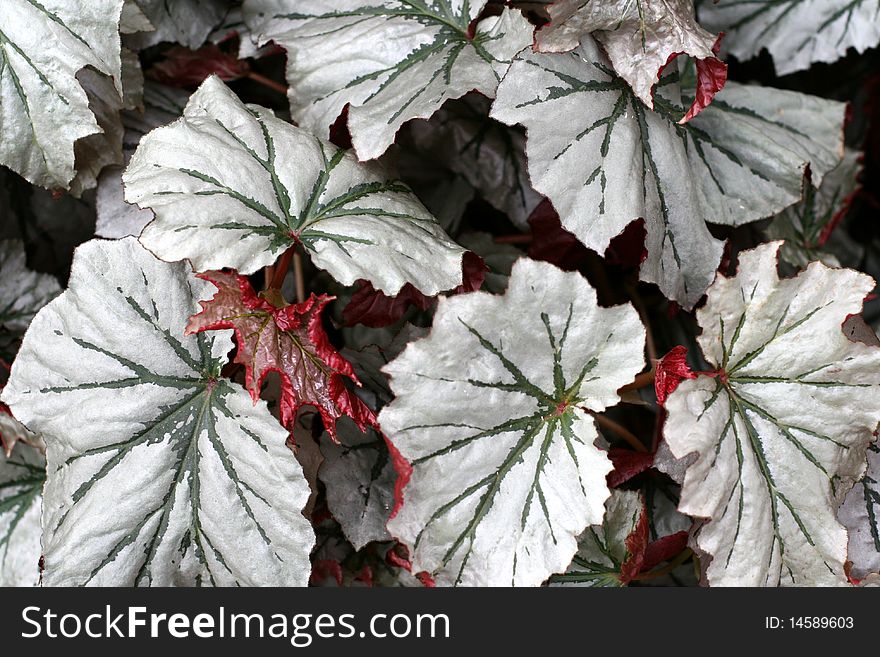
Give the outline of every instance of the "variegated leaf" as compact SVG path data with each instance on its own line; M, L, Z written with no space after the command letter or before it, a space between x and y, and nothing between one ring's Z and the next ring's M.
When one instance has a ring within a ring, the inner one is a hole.
M49 188L68 188L76 173L74 147L78 141L101 130L90 108L87 93L76 76L85 66L112 78L117 96L122 97L122 64L118 31L123 0L4 0L0 5L0 164L10 167L31 182Z
M45 460L38 451L26 445L19 444L10 456L0 452L0 587L37 586L40 580L41 532L40 521L43 485L46 479Z
M741 60L750 59L766 47L773 58L777 75L784 75L809 68L813 62L833 62L844 56L850 47L860 52L880 44L880 5L874 0L722 0L718 1L702 0L699 9L699 18L708 28L725 32L724 45L726 50Z
M390 531L410 548L414 572L427 571L439 585L537 585L568 566L577 549L576 538L588 525L601 523L608 492L604 476L612 468L604 452L593 444L599 438L591 414L618 402L617 390L643 368L645 332L633 307L599 308L593 288L578 273L566 273L546 263L521 258L514 266L505 296L478 292L441 299L429 337L409 344L401 355L385 367L396 399L382 410L379 424L413 469L400 512L387 524Z
M59 283L53 276L32 271L27 268L24 244L19 240L0 240L0 327L19 332L24 331L38 310L61 292Z
M491 115L508 124L522 123L528 130L527 152L531 180L536 190L549 196L565 227L591 249L603 254L612 238L638 217L646 221L648 257L641 266L641 280L657 283L666 295L690 307L702 296L720 259L721 244L710 235L705 222L736 225L770 216L800 199L804 172L809 164L816 184L840 162L845 105L788 91L729 84L701 114L684 125L677 124L692 88L693 77L672 72L657 87L654 112L644 107L624 81L616 76L592 39L587 36L577 50L566 54L522 54L516 59L500 87Z
M848 210L857 186L857 179L860 168L861 153L848 149L840 165L827 174L818 188L806 180L804 197L801 202L786 209L774 218L764 231L768 238L785 240L780 252L783 259L796 267L803 268L811 261L820 260L831 267L841 265L837 253L851 254L847 260L858 262L859 247L845 237L840 237L836 228Z
M460 284L462 248L450 241L406 185L389 178L378 164L360 164L350 153L278 119L267 110L243 104L217 77L210 77L190 99L182 119L143 138L124 176L126 200L153 209L157 218L141 233L141 243L165 260L190 259L198 271L230 267L246 274L273 263L284 250L301 242L316 264L347 286L362 278L393 295L408 281L430 296Z
M779 279L776 269L779 241L740 254L740 271L734 278L719 277L708 292L707 304L696 313L703 332L698 339L704 357L717 372L682 381L666 401L665 439L674 457L697 454L684 475L679 511L707 521L694 533L697 548L711 556L705 574L714 585L837 585L846 583L847 533L834 516L844 496L865 471L865 451L880 420L880 348L850 341L840 329L848 315L859 313L865 296L875 285L870 277L851 270L831 269L815 261L795 278Z
M838 513L838 518L849 531L847 559L852 563L852 576L860 580L870 573L880 573L880 496L880 446L875 442L869 446L867 459L868 463L867 472L848 494Z
M228 332L184 337L186 319L198 309L197 300L210 296L212 286L195 278L186 264L168 264L154 258L132 238L115 241L92 241L77 249L68 289L39 313L28 330L2 397L21 421L44 436L48 450L48 476L44 493L43 530L46 585L305 585L310 569L308 557L315 536L300 511L310 494L300 468L285 444L287 434L260 401L255 407L245 389L218 377L232 345Z
M491 98L512 57L531 43L533 28L518 10L505 9L501 15L487 18L472 26L486 4L485 0L314 0L306 5L296 0L246 0L243 14L259 45L273 39L287 50L289 92L292 116L299 124L324 138L346 105L350 105L348 123L355 151L362 161L379 157L394 140L396 132L407 120L430 117L444 102L475 90Z
M647 523L647 517L644 502L638 492L614 490L606 503L606 512L603 522L599 525L588 527L578 540L578 550L571 564L563 574L555 575L550 579L551 583L562 585L617 587L625 585L621 578L621 572L632 556L630 539L638 530L640 523ZM646 525L644 531L647 539Z
M536 47L539 52L564 52L576 49L582 36L590 34L601 44L617 74L629 83L635 93L648 107L653 108L653 92L663 70L675 56L683 54L713 63L710 69L701 71L707 79L702 81L707 85L708 98L700 99L700 105L706 105L726 81L726 66L716 59L714 49L719 35L707 32L695 20L693 0L557 0L548 7L550 22L536 33ZM694 114L702 110L701 106L696 108Z

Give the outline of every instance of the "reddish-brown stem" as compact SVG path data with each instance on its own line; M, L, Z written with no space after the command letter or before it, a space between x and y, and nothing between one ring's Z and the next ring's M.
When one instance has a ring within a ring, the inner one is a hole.
M630 445L635 450L641 452L647 452L647 448L643 444L634 434L620 424L604 415L592 412L591 413L599 425L610 430Z
M658 358L656 346L654 339L651 325L649 320L647 311L635 286L630 286L628 292L635 308L639 314L642 321L646 329L646 347L649 359L652 364Z
M275 270L274 265L269 265L264 268L264 290L269 288L270 284L274 277L274 272Z
M305 302L306 294L304 281L302 257L298 250L294 252L293 259L294 278L297 303Z
M515 234L511 235L499 236L494 238L494 242L500 244L528 244L532 242L532 235L528 234Z
M632 579L637 580L642 580L658 578L673 572L677 568L693 554L690 548L686 548L667 563L669 564L662 568L637 575Z
M285 95L287 94L287 86L272 79L253 71L247 73L246 77L269 89L273 90Z
M296 245L293 245L284 252L280 257L275 267L273 275L267 289L280 289L288 271L292 260L296 251Z
M649 371L638 374L632 383L623 386L617 391L620 393L636 390L653 385L655 376L654 368Z

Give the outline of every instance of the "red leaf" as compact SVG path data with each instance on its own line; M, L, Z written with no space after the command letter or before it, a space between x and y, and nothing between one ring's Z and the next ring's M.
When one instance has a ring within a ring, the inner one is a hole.
M346 325L362 324L371 327L382 327L398 322L412 305L425 311L433 305L434 297L427 297L409 283L405 284L396 296L391 297L376 289L368 281L360 280L358 289L353 295L349 303L344 309L342 315ZM481 257L471 252L466 252L462 260L463 282L450 293L457 294L477 291L482 285L488 268Z
M407 571L410 571L412 566L407 547L400 543L396 543L386 554L385 559L386 563L395 567L401 568Z
M247 76L250 71L249 63L223 51L216 44L208 44L194 51L180 46L174 46L166 52L164 60L154 65L148 72L148 76L164 84L180 87L196 87L214 73L227 82Z
M621 567L619 578L624 585L629 583L637 575L642 572L647 550L649 534L647 510L643 502L642 508L642 512L636 525L632 533L627 537L625 541L628 557Z
M642 572L648 571L660 564L671 559L680 553L687 547L688 535L688 531L681 531L674 534L666 536L652 542L647 546L644 559L642 566Z
M348 119L350 104L347 103L344 107L334 123L329 127L329 139L336 147L344 149L349 149L353 147L352 139L348 125Z
M6 453L7 457L11 454L12 447L16 443L8 438L5 438L2 432L0 432L0 448ZM0 401L0 414L4 414L13 417L10 408L4 403ZM2 387L0 387L0 392L2 392Z
M402 455L396 446L383 434L384 439L392 461L392 465L397 475L394 488L394 505L389 515L389 520L395 517L402 506L404 499L404 490L412 475L413 469L411 464Z
M575 271L582 265L589 254L588 249L571 233L563 228L558 215L549 199L544 199L533 211L528 220L532 232L533 238L528 251L528 256L533 259L548 262L566 271Z
M689 367L686 360L687 348L679 345L675 347L658 362L655 373L655 391L658 404L662 407L668 397L678 386L683 379L693 379L697 376Z
M325 559L314 561L312 568L312 572L310 576L310 584L314 585L318 585L324 580L332 577L340 588L343 584L343 575L340 563L334 560Z
M422 310L427 310L431 304L431 298L425 296L409 283L405 284L396 296L391 297L374 288L370 282L363 280L358 280L359 287L352 296L350 301L343 310L342 315L344 323L348 326L359 324L371 327L383 327L397 322L412 305Z
M643 263L648 255L646 244L647 234L644 219L639 218L627 225L623 231L612 239L605 253L605 257L609 263L625 267L637 267Z
M321 323L321 311L334 297L312 295L301 304L279 306L256 294L247 278L236 274L215 271L198 275L218 287L218 291L210 301L200 301L203 311L189 319L186 332L190 334L206 330L234 328L238 349L234 360L245 367L246 386L255 402L259 397L263 380L273 370L281 376L281 420L285 426L292 427L298 409L304 405L313 405L319 412L327 430L336 441L335 422L341 416L350 416L363 432L368 425L376 427L375 414L343 383L346 377L359 384L351 364L340 355L330 343Z
M726 84L728 72L728 65L715 57L710 57L696 60L697 82L694 102L680 122L684 124L696 116L711 103L714 97ZM713 47L713 53L718 54L724 33L720 33Z
M415 574L415 577L421 582L424 587L429 588L433 588L437 586L432 576L426 571L422 571Z
M367 587L373 587L374 585L373 572L369 565L364 565L360 572L355 575L354 578L356 581L360 581L364 583Z
M654 454L647 452L638 452L630 449L612 448L607 452L614 468L606 477L606 482L609 487L615 488L648 469L653 465Z

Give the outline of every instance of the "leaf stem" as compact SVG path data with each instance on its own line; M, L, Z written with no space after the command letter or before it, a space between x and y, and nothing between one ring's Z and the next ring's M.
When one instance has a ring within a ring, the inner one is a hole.
M655 371L653 367L648 372L644 372L636 376L632 383L627 384L621 387L617 392L620 393L636 390L653 385L655 377Z
M287 86L263 75L250 70L246 75L247 78L252 80L265 87L285 95L286 96L288 90Z
M531 234L511 234L513 235L496 236L493 241L498 244L528 244L532 242L533 238Z
M627 285L630 298L646 329L646 347L650 363L652 363L658 359L657 351L652 329L647 310L637 289L636 285Z
M611 431L630 445L635 450L641 452L647 452L647 449L638 437L620 424L604 415L589 411L599 425Z
M280 257L274 269L272 277L267 289L280 289L288 271L292 260L296 251L296 244L286 250Z
M293 261L294 277L297 303L301 303L305 301L306 295L304 280L302 256L298 250L295 250L293 256Z
M693 554L691 548L686 548L667 563L668 565L660 569L638 574L632 579L637 580L644 580L657 578L671 573L689 558Z

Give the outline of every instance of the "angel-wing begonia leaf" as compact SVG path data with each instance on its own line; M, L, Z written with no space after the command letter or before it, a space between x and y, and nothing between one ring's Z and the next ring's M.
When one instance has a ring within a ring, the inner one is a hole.
M76 76L86 66L113 79L117 94L122 97L121 49L118 32L123 0L4 0L0 5L0 164L8 166L31 182L49 188L67 188L74 177L74 143L101 130L90 108L87 95Z
M542 52L564 52L576 49L582 36L590 33L601 44L616 73L630 84L636 96L649 107L653 107L653 93L664 67L679 54L686 54L696 59L698 75L697 93L686 118L691 118L704 108L724 85L727 78L726 65L716 58L714 49L720 36L708 32L697 23L692 0L557 0L548 8L551 21L536 33L536 49Z
M706 574L711 585L832 585L845 583L844 566L847 556L847 533L834 516L843 497L865 470L865 451L880 418L880 348L849 341L840 328L847 316L860 312L863 299L875 286L870 277L851 270L829 268L815 261L795 278L780 279L776 271L779 241L741 254L739 273L731 278L720 276L708 291L708 301L696 314L703 331L698 340L705 359L718 371L682 381L666 401L665 439L674 457L697 454L684 475L679 511L707 521L695 533L696 547L712 556Z
M24 331L38 310L60 293L61 289L56 279L50 275L32 271L27 268L24 244L19 240L0 240L0 327L19 332Z
M300 242L316 263L345 285L362 278L393 295L408 281L430 296L460 284L462 249L450 241L406 185L387 177L379 165L358 163L353 155L279 119L266 110L244 104L216 77L210 78L192 95L181 120L144 136L124 176L126 200L154 210L157 218L141 233L141 243L166 260L190 259L198 271L232 267L245 274L271 264L282 251Z
M602 523L588 528L578 540L578 550L571 564L564 573L552 576L551 583L572 585L618 587L626 584L638 573L644 559L648 536L648 516L642 496L638 492L614 490L606 503L606 513Z
M563 54L522 54L515 60L501 85L491 114L507 124L523 123L528 130L527 152L531 179L536 190L549 196L565 227L590 248L603 254L611 239L637 218L645 219L647 256L641 267L641 279L657 283L665 294L689 307L699 299L710 282L721 255L721 244L709 234L705 221L735 225L771 216L801 198L803 173L809 163L816 183L840 162L845 105L788 91L729 84L710 106L685 125L678 125L683 100L693 88L672 70L656 89L654 111L641 104L624 81L616 76L592 39L586 36L578 50Z
M342 416L351 416L362 430L375 422L372 413L345 384L345 378L358 382L352 367L331 345L322 325L322 309L333 297L313 295L302 303L294 305L275 304L256 294L247 278L233 273L209 272L199 276L217 287L217 292L211 300L200 302L203 311L192 317L187 326L187 333L196 333L207 330L234 329L238 348L235 361L245 367L247 386L255 402L259 399L263 380L272 370L281 376L281 418L285 426L292 427L298 409L305 404L314 406L320 413L326 427L335 438L335 422Z
M600 411L618 401L617 389L643 368L644 330L632 306L598 307L595 290L577 273L566 273L548 264L521 258L514 266L504 297L481 292L440 299L430 336L412 343L386 367L396 399L380 412L380 426L414 469L399 513L387 524L390 531L411 549L414 572L426 571L440 584L485 585L539 585L551 574L565 570L577 550L576 538L589 524L600 524L609 492L604 478L612 466L603 451L593 445L598 436L590 411Z
M838 518L847 528L849 533L847 559L852 563L851 575L859 580L869 573L880 573L880 446L875 442L869 446L867 459L868 465L867 470L862 478L848 494L838 514Z
M77 249L68 289L39 313L30 325L2 397L21 421L44 437L48 450L48 476L44 493L43 528L44 582L49 585L235 585L305 585L309 571L308 556L315 537L300 511L310 493L301 471L285 443L288 434L271 415L262 401L255 407L244 389L218 377L232 344L228 333L184 337L185 322L212 286L195 278L185 264L170 264L157 260L130 237L117 241L92 241Z
M126 39L127 44L138 49L164 42L174 42L191 49L197 49L204 43L208 36L223 20L230 7L229 0L134 0L138 7L153 29L149 30L141 29L138 34L129 35Z
M348 123L354 148L362 161L379 157L393 141L397 130L409 119L429 117L446 101L476 90L491 98L511 58L531 42L533 28L518 10L505 9L501 15L487 18L472 26L487 2L478 0L314 0L306 5L296 0L248 0L244 6L244 16L260 44L273 39L287 50L289 93L293 118L300 124L324 138L346 105L350 105Z
M809 68L813 62L833 62L844 56L850 47L860 52L880 44L880 6L873 0L721 0L717 2L702 0L698 11L700 20L709 28L725 31L724 45L727 51L742 60L751 58L766 48L773 58L777 75L784 75Z
M858 247L835 229L847 213L857 188L857 179L860 168L861 152L847 150L841 163L826 175L818 188L806 181L804 197L801 202L786 209L774 218L764 231L765 235L772 239L785 239L780 253L783 259L796 267L803 267L813 260L821 260L830 266L837 266L841 264L838 254L851 256L845 260L858 260Z
M42 491L45 480L45 459L37 450L25 445L19 445L8 455L0 452L0 586L6 587L21 586L36 586L40 580L41 530L40 522Z

